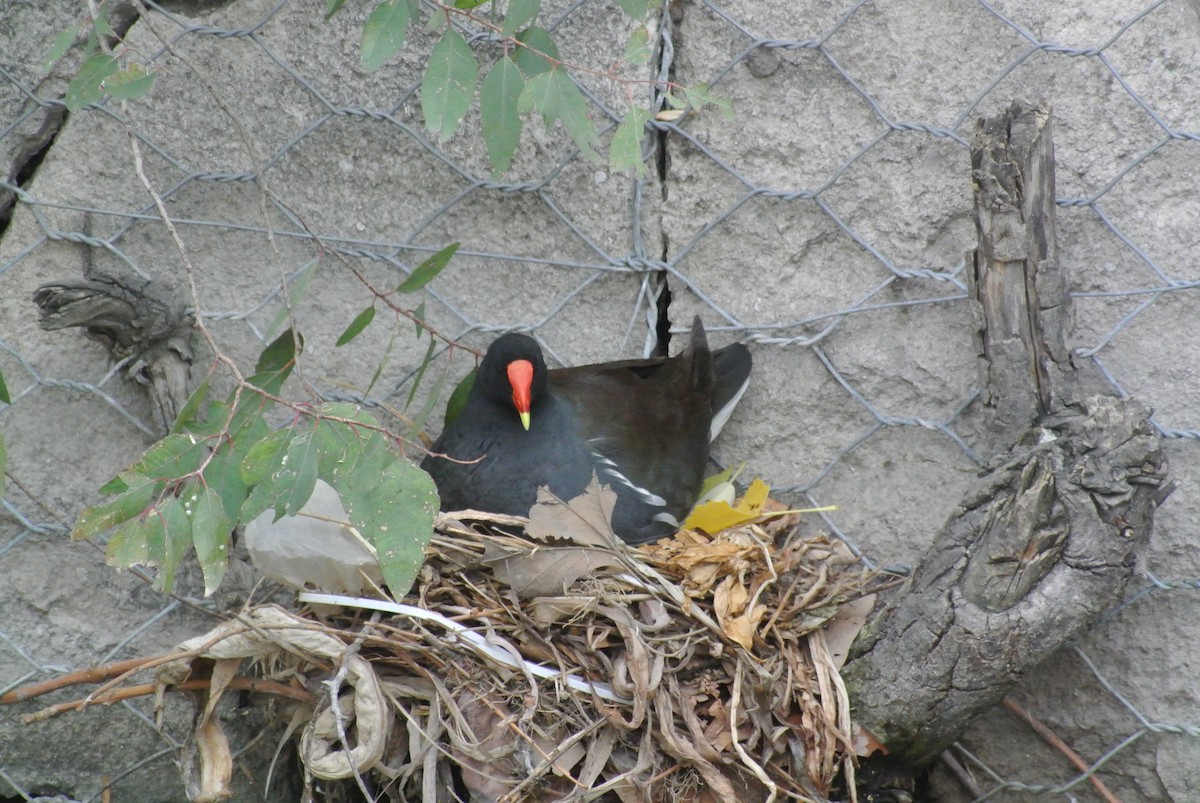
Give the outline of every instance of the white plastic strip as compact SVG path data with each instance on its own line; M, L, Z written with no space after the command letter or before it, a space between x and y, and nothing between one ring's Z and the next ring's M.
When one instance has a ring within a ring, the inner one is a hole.
M302 591L298 596L299 600L306 603L334 605L378 611L406 616L438 624L455 636L486 655L495 662L511 668L525 671L538 677L550 679L562 679L567 686L577 691L594 693L602 698L620 703L629 703L629 700L616 694L608 684L594 682L535 663L516 659L511 654L488 642L484 637L461 624L435 612L413 606L373 599Z

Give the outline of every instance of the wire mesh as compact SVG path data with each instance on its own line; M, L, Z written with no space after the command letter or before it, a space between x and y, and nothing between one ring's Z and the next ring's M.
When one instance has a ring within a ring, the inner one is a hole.
M497 179L487 165L474 110L457 139L441 144L426 137L418 109L422 31L398 61L371 77L355 70L355 38L367 9L346 9L344 23L323 24L311 4L246 2L195 19L155 7L152 33L137 28L129 35L161 75L155 95L128 108L102 101L71 117L31 181L0 181L16 203L0 252L0 362L13 402L0 410L12 477L0 517L0 576L20 578L65 549L67 525L99 484L133 459L156 434L148 404L98 346L34 330L30 292L40 283L86 269L181 284L178 256L129 159L131 133L194 261L203 318L230 354L245 361L279 329L285 298L307 333L334 334L369 300L330 257L337 254L376 277L401 276L449 240L463 243L454 267L429 286L427 321L451 338L479 345L493 332L519 327L539 337L553 362L570 363L650 350L665 289L676 324L700 312L714 338L753 342L759 377L718 451L771 480L778 493L816 505L839 504L819 522L874 562L911 562L981 462L972 312L965 291L972 243L969 142L975 119L1019 97L1045 97L1055 110L1060 261L1070 269L1075 310L1074 354L1097 365L1117 393L1149 401L1182 488L1162 511L1159 538L1147 551L1138 591L1084 640L1016 693L1028 708L1055 726L1090 764L1083 774L1057 761L1055 750L998 712L963 737L957 756L979 784L972 794L942 778L948 799L996 799L1014 793L1087 797L1092 773L1134 798L1167 794L1154 762L1195 763L1200 710L1187 696L1186 658L1164 655L1163 637L1184 641L1200 570L1186 545L1200 469L1195 328L1200 94L1195 8L1182 0L1100 4L1088 11L1015 2L825 3L699 2L665 7L651 25L660 46L653 77L710 86L735 102L732 123L709 111L653 126L646 152L658 175L638 182L587 161L563 136L529 122L513 170ZM142 594L94 652L80 623L57 624L56 611L71 606L21 580L0 595L16 614L0 622L0 691L86 665L158 648L188 626L178 603ZM397 406L408 396L424 347L396 346L382 330L364 338L350 359L314 343L309 371L327 398ZM0 145L15 153L61 104L61 84L30 67L41 54L9 51L0 66L11 121L0 128ZM632 24L602 2L546 3L540 18L565 53L620 52ZM609 136L629 102L663 104L662 94L596 71L576 73L602 137ZM114 753L108 781L168 767L179 747L140 707L126 704L117 713L147 732L135 754ZM24 734L0 751L0 791L28 799L40 788L16 755ZM498 57L503 45L477 21L455 19L483 59ZM101 565L101 553L73 545L64 565ZM382 361L382 380L365 391L365 377ZM1176 608L1168 630L1145 627Z

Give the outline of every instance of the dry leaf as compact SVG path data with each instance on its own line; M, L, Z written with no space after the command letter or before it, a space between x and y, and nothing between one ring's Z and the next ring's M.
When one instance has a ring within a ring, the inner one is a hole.
M551 770L556 774L565 778L570 776L571 769L579 763L587 754L587 750L582 743L576 742L552 760ZM535 742L540 749L540 753L549 756L559 747L559 742L539 733L535 738Z
M749 611L744 610L749 599L749 593L735 576L727 576L714 592L714 609L725 636L752 652L754 635L767 610L764 605L756 605Z
M825 626L825 640L834 663L835 668L839 669L844 665L851 645L865 624L867 619L874 607L877 595L871 594L855 600L841 604Z
M557 623L563 620L570 620L588 611L595 603L594 598L586 597L554 596L542 595L532 601L527 609L527 613L534 622L544 627Z
M690 572L703 564L718 565L729 563L736 559L758 551L757 547L739 543L731 540L713 540L700 544L696 544L681 551L676 555L672 557L672 562L684 570Z
M749 599L749 594L743 585L734 576L726 576L716 590L714 596L714 609L719 619L724 619L741 613Z
M708 715L712 718L709 724L705 729L704 735L715 750L722 751L727 750L732 744L732 737L730 725L729 712L722 700L716 699L708 708Z
M761 525L767 536L773 539L780 534L791 530L800 520L800 513L773 499L769 498L762 504L762 513L765 518Z
M317 480L311 497L297 515L274 521L274 512L269 509L245 526L245 542L253 563L268 578L297 589L314 589L330 593L358 595L374 586L382 584L382 575L375 550L349 522L337 491L322 480Z
M198 725L194 732L194 743L188 747L196 752L185 754L183 768L189 799L198 803L216 803L230 799L233 795L231 787L233 767L233 759L227 737L217 718L211 718Z
M212 716L218 703L229 684L236 676L241 666L241 659L233 658L217 659L213 664L210 679L210 686L207 695L207 700L199 724L204 726Z
M619 540L612 530L611 523L613 510L616 502L616 494L607 486L601 486L594 475L582 494L568 501L562 500L546 488L538 488L538 501L531 510L526 531L529 537L542 541L565 540L586 546L601 546L616 549Z
M519 779L514 776L511 759L516 738L506 725L517 719L498 694L493 693L484 699L465 692L457 700L462 719L468 730L460 739L454 729L450 731L452 752L461 769L461 780L473 799L486 800L497 800L517 785Z
M886 756L889 752L883 743L878 740L873 734L855 722L852 726L852 743L855 754L860 757L866 757L879 752Z
M495 544L488 544L481 562L490 567L497 578L510 587L520 596L526 598L562 594L582 576L595 574L605 569L624 570L616 554L609 550L591 547L566 546L562 547L531 545L529 549L516 549Z

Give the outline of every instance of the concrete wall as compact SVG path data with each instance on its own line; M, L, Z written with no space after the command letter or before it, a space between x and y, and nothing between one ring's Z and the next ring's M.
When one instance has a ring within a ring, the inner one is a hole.
M481 347L496 330L529 326L563 364L641 354L665 274L676 324L702 313L713 341L750 340L756 360L755 383L719 443L718 460L746 463L792 501L840 507L808 526L837 532L883 566L913 562L976 470L985 424L973 403L978 381L964 259L973 242L968 142L976 119L1020 98L1045 98L1054 107L1061 254L1076 294L1071 346L1106 369L1115 388L1153 404L1179 485L1142 560L1138 595L1014 694L1090 763L1110 753L1099 774L1123 800L1195 799L1200 709L1194 690L1198 515L1200 342L1196 333L1200 194L1200 8L1193 2L1058 4L953 0L675 3L668 59L680 84L709 83L735 106L731 122L709 109L667 129L665 169L641 184L581 159L562 133L528 121L512 172L492 182L474 108L457 138L439 147L425 139L417 92L428 35L415 31L405 54L369 76L358 67L357 38L369 4L351 3L327 24L320 4L238 0L151 19L173 53L141 22L128 38L161 72L151 97L127 105L149 176L176 219L199 286L200 310L223 351L249 362L281 308L280 281L320 263L294 314L309 343L304 372L330 398L357 398L383 362L370 402L402 405L425 344L413 341L410 323L379 320L349 348L334 350L333 339L370 298L335 253L384 286L448 241L461 241L460 257L429 287L428 320L441 331ZM152 416L143 392L112 372L103 348L77 334L40 332L30 296L39 284L93 269L128 275L136 267L161 287L184 290L183 263L136 173L122 108L112 103L71 114L60 130L51 116L73 66L43 67L44 53L77 11L76 3L12 3L0 11L0 154L14 171L53 136L0 237L0 368L15 399L0 411L12 479L0 516L0 689L101 661L155 653L210 626L202 612L155 595L140 579L105 568L101 551L63 534L100 485L152 442ZM118 775L117 800L181 800L169 749L187 722L172 719L160 734L137 704L22 728L15 721L33 706L0 709L0 796L60 792L85 800ZM1077 777L1063 757L1000 710L970 731L962 743L995 774L974 770L985 792L1002 781L1048 787ZM633 24L609 2L547 3L542 15L567 59L603 72L623 49ZM581 73L605 141L631 98L644 103L647 87ZM227 578L217 604L235 604L254 581L248 570ZM934 783L945 801L971 797L939 771ZM462 352L448 362L454 379L472 364ZM256 771L274 745L244 759ZM200 582L189 577L181 593L198 597ZM1069 794L1093 800L1086 780ZM499 49L477 47L485 65Z

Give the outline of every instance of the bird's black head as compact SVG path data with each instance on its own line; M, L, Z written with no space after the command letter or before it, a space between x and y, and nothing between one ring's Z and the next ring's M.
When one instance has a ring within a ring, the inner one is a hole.
M479 367L476 382L484 396L494 403L514 407L527 429L530 409L545 392L547 384L547 370L541 348L533 338L519 333L508 333L496 339L488 349ZM528 364L528 368L523 368L522 363Z

